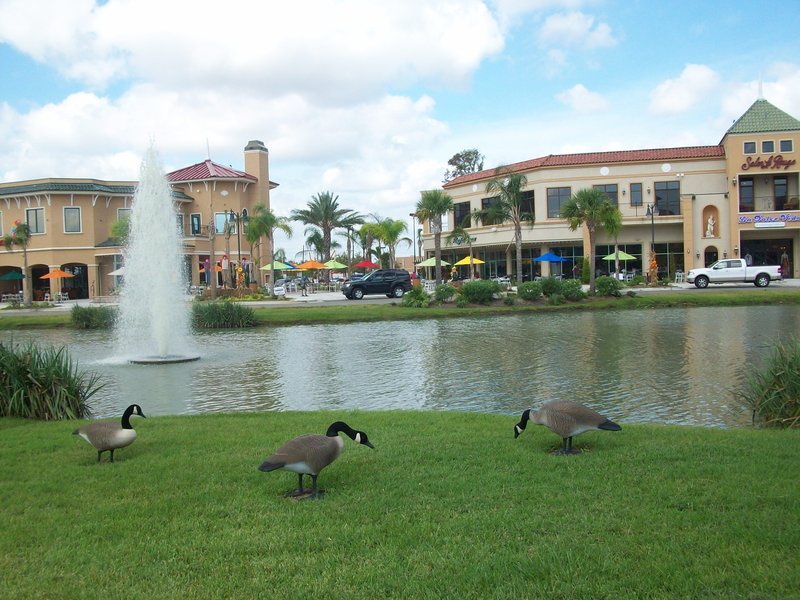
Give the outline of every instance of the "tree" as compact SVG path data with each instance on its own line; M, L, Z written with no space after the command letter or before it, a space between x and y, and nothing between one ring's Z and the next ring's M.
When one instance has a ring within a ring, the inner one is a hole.
M435 265L436 285L441 284L441 245L442 217L450 212L453 208L453 204L452 197L442 190L431 190L422 192L421 197L416 206L416 215L420 222L428 221L430 230L434 235Z
M574 231L583 224L587 227L589 242L590 293L595 293L595 238L596 230L600 227L605 229L607 224L612 223L619 209L610 202L605 192L593 188L580 190L574 194L561 206L561 217L567 220L570 229Z
M451 232L446 237L445 241L447 245L459 245L467 243L469 252L469 278L474 279L474 273L472 238L468 230L471 218L475 219L480 223L480 211L476 208L471 215L466 216L461 224L455 224Z
M130 216L124 216L113 223L111 229L111 238L119 244L124 246L127 242L130 230Z
M483 170L484 156L476 149L467 149L455 154L448 162L448 165L453 166L452 170L449 169L445 172L444 179L445 184L459 176Z
M346 228L363 221L363 217L354 211L349 209L340 208L338 204L338 196L334 196L329 190L313 196L306 209L294 209L291 214L291 219L299 221L306 225L313 225L321 231L323 238L323 261L330 260L332 234L335 228Z
M525 210L528 206L523 195L523 190L527 185L527 179L524 174L513 172L504 167L498 167L495 173L496 177L487 183L486 192L490 195L495 194L493 200L487 208L479 213L484 222L500 223L505 222L511 222L514 233L514 241L516 253L516 264L517 286L523 282L522 255L522 223L527 222L532 227L535 220L532 210ZM533 205L531 201L531 209Z
M23 274L24 278L23 291L23 303L25 307L30 307L32 303L32 284L28 266L27 249L30 243L31 233L29 226L18 219L13 222L9 235L5 235L3 239L4 245L7 251L12 251L14 246L18 246L22 249L23 255Z
M608 235L614 239L615 269L615 276L619 278L620 267L618 237L622 229L622 214L618 207L614 207L614 210L609 213L604 221L603 226Z
M282 230L288 237L292 237L292 230L287 217L278 216L269 208L262 204L258 204L253 209L248 221L248 226L246 236L249 242L253 245L263 237L266 237L269 243L270 253L270 285L274 285L275 279L275 271L274 264L275 260L274 237L275 230Z
M407 226L406 221L387 218L380 221L377 225L379 239L386 244L388 251L389 268L394 268L396 259L396 248L399 243L413 244L412 240L406 236L401 235L407 231Z

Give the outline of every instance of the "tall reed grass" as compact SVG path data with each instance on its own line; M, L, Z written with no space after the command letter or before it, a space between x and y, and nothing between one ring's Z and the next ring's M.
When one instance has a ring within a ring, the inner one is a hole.
M109 329L113 327L117 316L117 311L114 307L106 306L93 306L83 307L76 304L71 308L71 320L74 327L78 329Z
M754 372L748 380L746 389L742 394L742 398L752 410L754 424L770 427L800 427L800 339L793 338L787 342L779 342L774 349L769 361L763 370Z
M252 327L256 325L255 313L252 309L241 304L228 301L221 301L217 302L196 302L192 304L192 324L195 328L202 329L227 328L237 328Z
M65 348L39 347L32 341L23 346L15 345L13 341L7 344L0 341L0 417L16 417L45 420L80 419L91 415L91 409L88 403L89 399L103 387L97 374L80 371Z

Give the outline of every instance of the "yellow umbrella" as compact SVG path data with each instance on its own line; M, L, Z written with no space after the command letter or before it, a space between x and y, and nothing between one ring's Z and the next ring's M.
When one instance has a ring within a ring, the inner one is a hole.
M456 266L462 266L470 264L470 260L469 256L468 256L453 264ZM475 265L483 264L486 262L478 258L474 257L472 259L472 264Z

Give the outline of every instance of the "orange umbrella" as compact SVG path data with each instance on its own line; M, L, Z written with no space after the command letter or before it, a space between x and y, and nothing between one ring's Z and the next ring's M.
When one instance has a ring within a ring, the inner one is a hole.
M315 260L308 260L296 266L297 269L325 269L327 268L325 264Z
M69 278L74 277L74 274L65 271L60 269L56 269L40 277L40 279L63 278Z

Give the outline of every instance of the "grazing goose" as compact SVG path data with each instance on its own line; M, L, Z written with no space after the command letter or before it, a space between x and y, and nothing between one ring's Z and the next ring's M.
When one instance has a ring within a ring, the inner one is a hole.
M316 499L318 495L317 484L317 477L320 471L334 461L342 452L344 444L342 438L338 436L338 432L343 432L356 442L374 449L365 432L354 430L342 421L337 421L330 425L325 435L311 434L302 435L287 442L265 460L258 470L266 472L281 469L298 473L299 481L297 491L286 495L291 496L301 496L310 490L303 490L303 474L311 475L312 481L311 498Z
M572 437L586 431L596 429L614 431L620 431L621 427L593 410L581 404L570 401L552 401L544 404L538 411L525 410L519 423L515 425L515 439L525 430L528 420L547 427L552 431L562 437L563 442L562 449L555 454L563 455L581 452L572 448Z
M97 462L100 463L102 451L110 451L110 462L113 463L113 456L114 450L128 446L135 441L137 435L130 423L130 416L136 415L146 418L138 404L132 404L124 412L120 422L106 421L95 421L75 430L73 434L78 435L94 446L98 452Z

